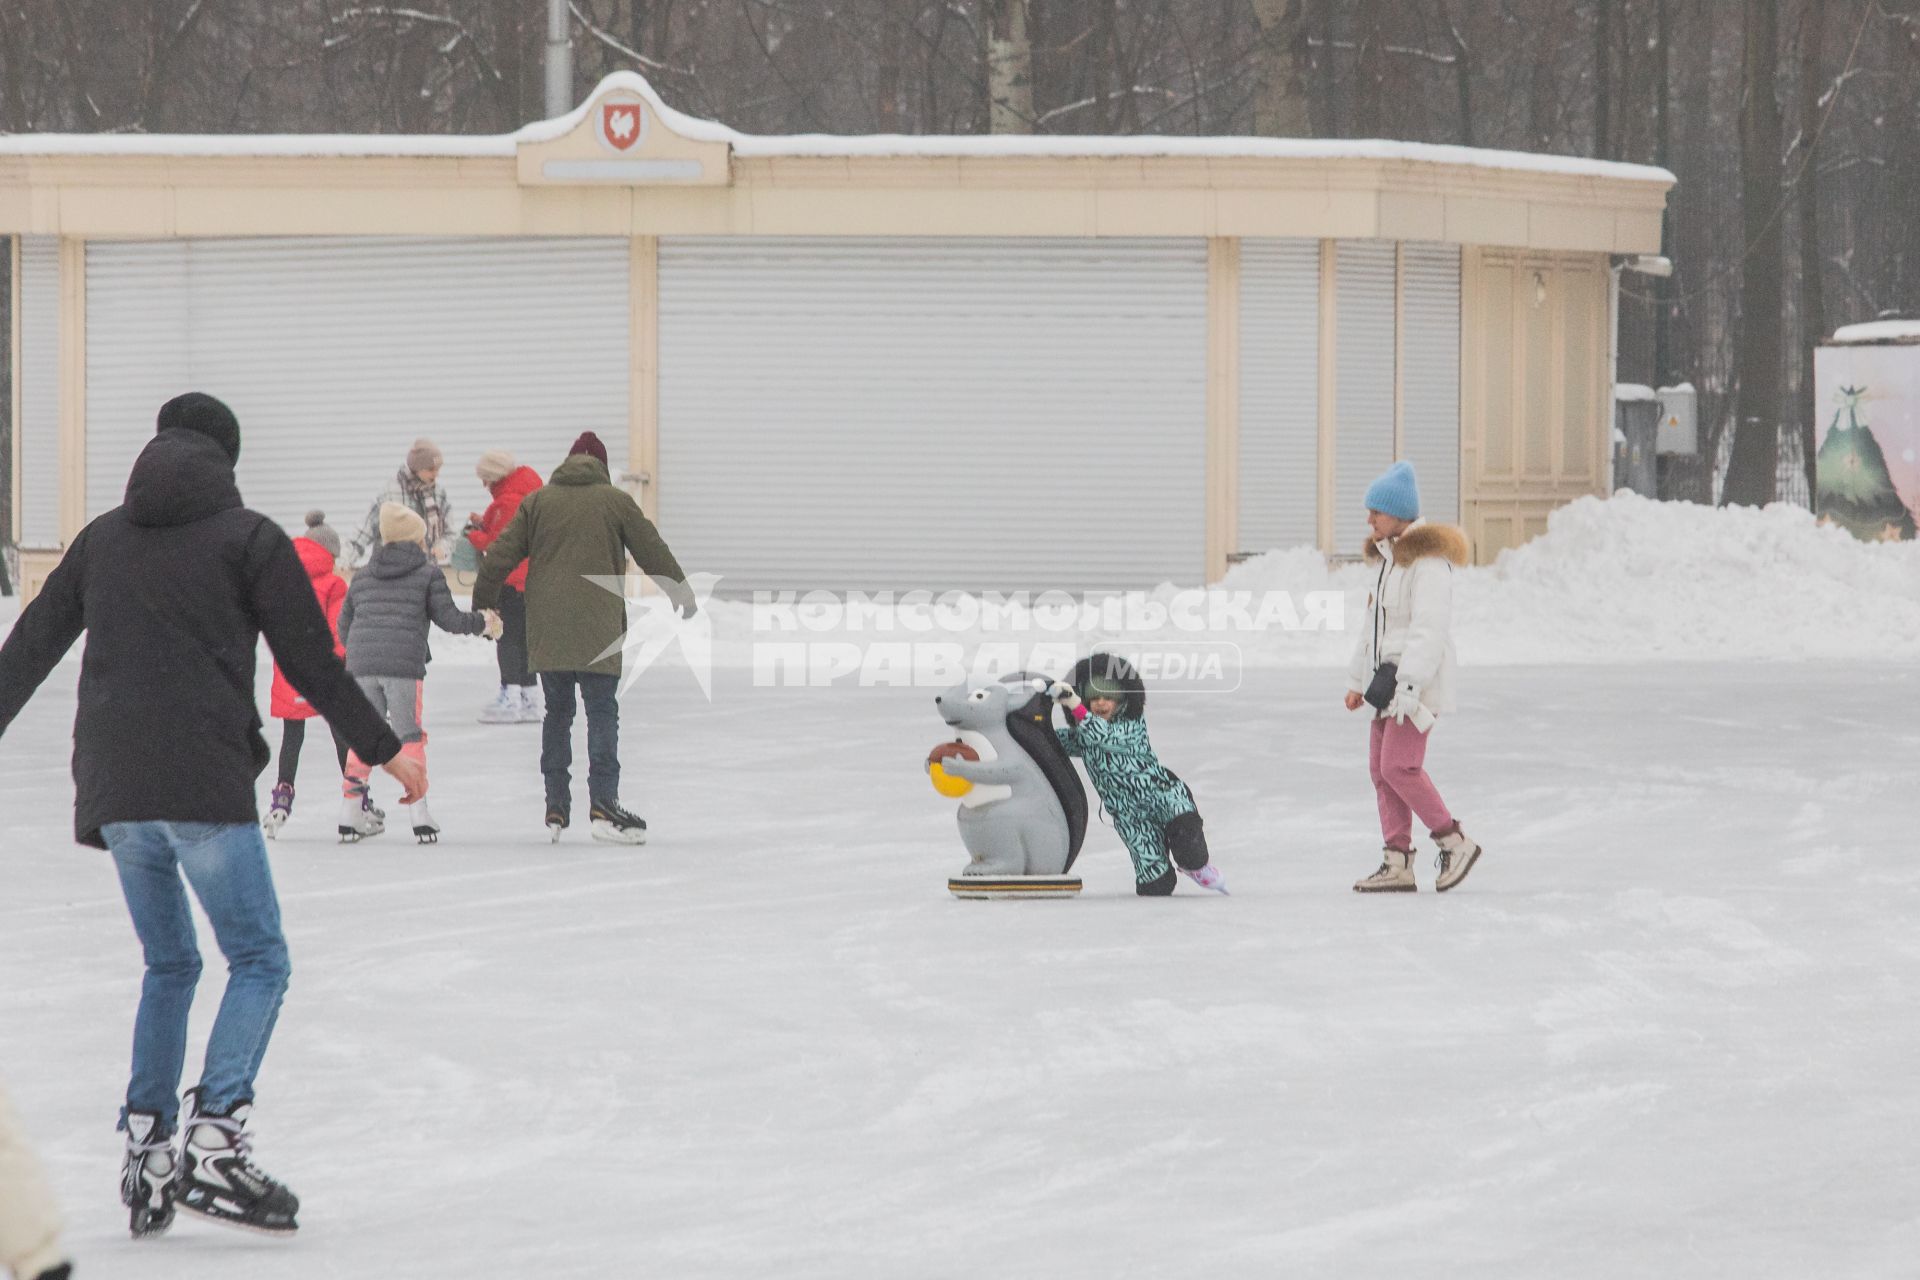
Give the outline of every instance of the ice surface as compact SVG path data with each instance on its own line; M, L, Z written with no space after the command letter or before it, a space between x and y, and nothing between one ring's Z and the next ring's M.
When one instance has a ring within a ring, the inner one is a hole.
M1457 893L1363 900L1347 889L1378 858L1361 720L1340 710L1337 672L1267 669L1234 696L1155 697L1149 716L1161 755L1194 786L1233 893L1138 902L1112 830L1089 836L1080 901L956 903L943 882L963 862L949 802L934 796L918 764L942 732L925 690L750 690L724 671L709 705L683 670L650 670L622 707L627 799L653 822L654 842L638 851L545 841L532 726L475 725L489 672L436 662L427 699L439 847L388 836L350 849L333 844L325 742L309 743L299 806L273 856L295 963L291 991L259 1085L258 1156L303 1197L301 1237L271 1242L186 1219L157 1242L125 1239L114 1131L141 963L107 856L71 846L68 765L75 665L63 666L0 744L0 1005L5 1077L53 1173L85 1280L352 1277L1382 1277L1857 1276L1906 1274L1920 1242L1911 1175L1920 1111L1906 1080L1920 1052L1914 1005L1920 887L1913 774L1920 664L1873 662L1488 667L1461 672L1461 712L1441 720L1428 764L1487 857ZM223 969L203 927L208 968L196 1014L191 1083Z

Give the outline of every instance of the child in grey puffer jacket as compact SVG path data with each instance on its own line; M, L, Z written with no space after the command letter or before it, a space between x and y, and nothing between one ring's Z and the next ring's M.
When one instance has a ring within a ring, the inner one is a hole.
M430 655L427 642L430 624L453 634L501 634L498 615L485 611L462 611L457 607L441 570L429 560L425 547L426 525L418 514L401 505L388 503L380 511L381 546L354 577L339 615L338 630L346 649L347 668L402 742L402 752L418 760L424 771L426 736L423 723L423 684ZM383 820L368 798L370 767L356 755L349 755L339 832L342 843L351 843L384 830ZM423 800L411 806L413 831L420 843L435 843L439 830Z

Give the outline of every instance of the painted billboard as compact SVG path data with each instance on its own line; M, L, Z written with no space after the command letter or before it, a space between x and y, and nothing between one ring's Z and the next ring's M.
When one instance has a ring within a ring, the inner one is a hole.
M1920 344L1904 342L1850 345L1824 345L1815 350L1816 428L1815 508L1822 520L1834 523L1867 540L1912 540L1916 533L1914 510L1920 503Z

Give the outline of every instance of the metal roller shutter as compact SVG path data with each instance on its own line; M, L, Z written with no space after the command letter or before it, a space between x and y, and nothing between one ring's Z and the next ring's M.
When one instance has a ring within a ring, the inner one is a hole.
M1394 461L1395 380L1396 245L1388 241L1340 241L1336 248L1337 314L1335 483L1334 487L1336 550L1353 551L1364 536L1364 494L1368 485Z
M1318 488L1318 390L1320 243L1315 239L1246 239L1240 241L1238 551L1257 552L1316 543Z
M60 545L59 338L60 280L58 236L21 236L19 244L20 353L19 494L20 545L32 548L52 548Z
M88 509L93 514L119 503L131 462L151 434L158 404L184 389L203 389L231 403L244 428L238 479L248 503L296 531L307 508L322 508L345 539L357 527L417 436L430 437L443 449L453 528L489 500L471 467L486 448L506 448L547 476L580 430L593 429L606 441L617 476L627 456L631 354L628 239L263 238L89 244L87 277Z
M1459 486L1460 454L1460 252L1458 246L1409 242L1402 246L1402 455L1414 464L1419 480L1424 517L1452 523L1460 519Z
M723 588L1109 588L1203 577L1207 270L1204 240L664 239L660 242L660 509L663 528L688 566L724 575Z

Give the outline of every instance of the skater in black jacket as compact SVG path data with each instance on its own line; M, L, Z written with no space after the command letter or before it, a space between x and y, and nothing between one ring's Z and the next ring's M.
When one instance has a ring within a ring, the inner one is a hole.
M122 1127L128 1134L121 1192L136 1236L166 1229L177 1206L213 1219L282 1234L295 1230L296 1197L252 1162L246 1127L258 1072L286 989L289 964L256 805L255 780L271 758L254 700L256 640L263 634L285 676L363 757L383 765L417 799L426 781L336 656L332 632L288 536L264 516L244 508L234 477L241 435L232 411L213 397L191 392L161 406L157 434L134 464L123 503L82 529L0 649L0 734L84 630L88 637L79 678L73 761L78 842L111 851L146 964ZM202 964L182 875L211 921L230 973L184 1128L176 1133L190 1009Z

